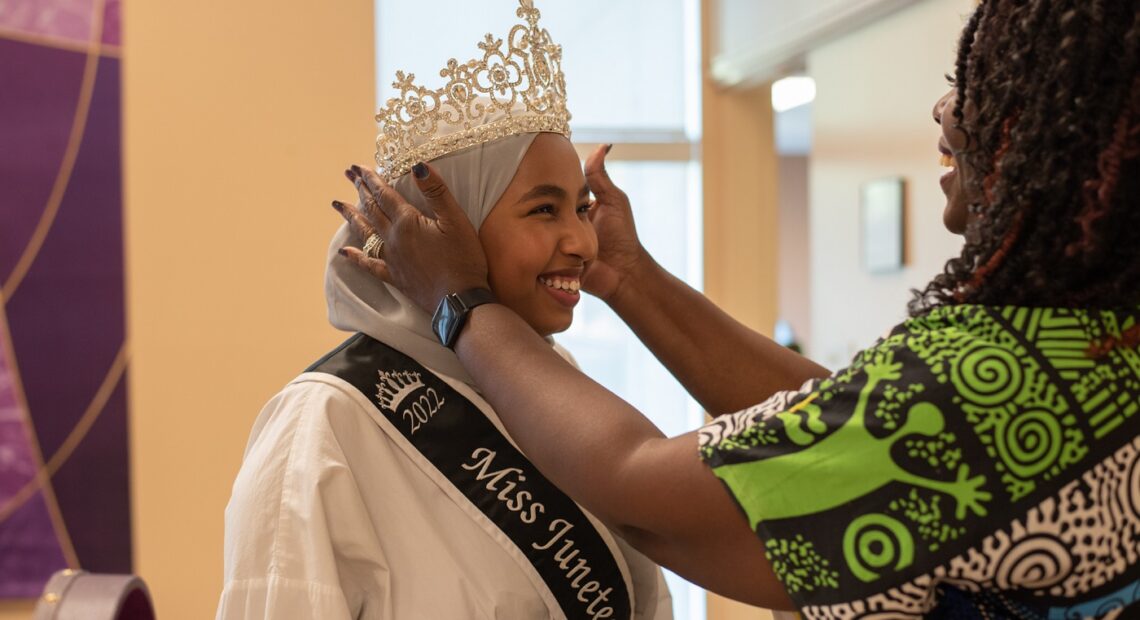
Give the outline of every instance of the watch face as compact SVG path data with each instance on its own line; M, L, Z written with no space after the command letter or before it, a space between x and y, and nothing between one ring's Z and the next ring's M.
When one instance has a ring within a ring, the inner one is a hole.
M433 331L441 343L448 348L452 348L465 322L467 314L472 308L485 303L493 303L495 299L491 291L487 289L470 289L459 293L450 294L441 299L432 319L432 327Z
M433 330L442 345L450 347L454 344L454 340L460 326L460 320L462 316L462 307L452 294L443 298L437 308L432 321Z

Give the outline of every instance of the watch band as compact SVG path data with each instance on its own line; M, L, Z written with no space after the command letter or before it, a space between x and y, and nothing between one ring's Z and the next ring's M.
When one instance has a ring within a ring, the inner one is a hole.
M463 304L463 309L464 315L476 306L488 303L494 303L497 301L493 293L489 289L480 287L470 289L454 294L454 297Z

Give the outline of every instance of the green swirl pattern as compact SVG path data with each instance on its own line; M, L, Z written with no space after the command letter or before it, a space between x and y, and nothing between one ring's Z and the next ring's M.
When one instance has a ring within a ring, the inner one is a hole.
M997 406L1008 402L1020 391L1022 384L1022 369L1018 360L1010 351L977 342L962 351L957 361L952 367L952 381L954 386L963 397L980 406Z
M1027 479L1035 476L1049 469L1056 461L1061 452L1063 441L1061 424L1051 412L1039 410L1021 412L1007 423L997 435L996 447L1002 461L1014 475Z

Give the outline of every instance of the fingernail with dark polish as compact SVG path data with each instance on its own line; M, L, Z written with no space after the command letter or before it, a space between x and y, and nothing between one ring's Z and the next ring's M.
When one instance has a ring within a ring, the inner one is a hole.
M605 150L606 154L609 154L613 147L613 143L610 143L605 146Z
M414 165L412 169L414 176L418 179L422 180L427 178L429 174L429 171L427 167L424 163L421 162Z
M343 212L345 205L339 201L335 200L332 203L332 207L339 212L343 214Z
M362 169L357 165L352 165L351 168L352 172L356 174L358 176L363 176L362 171Z
M338 248L338 253L340 256L347 257L348 253L346 249L344 248L340 248L339 250Z
M354 182L356 177L355 173L350 169L345 169L344 173L347 179Z

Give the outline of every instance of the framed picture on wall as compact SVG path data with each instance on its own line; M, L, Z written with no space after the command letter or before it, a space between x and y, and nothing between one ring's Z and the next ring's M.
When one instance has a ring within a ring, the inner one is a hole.
M861 187L860 208L860 219L862 246L862 259L864 267L869 273L888 273L900 270L904 265L905 181L902 177L896 177L865 182Z

